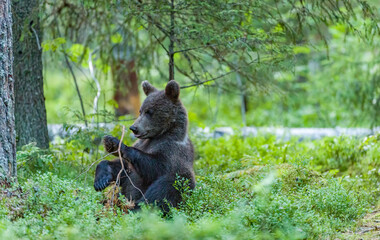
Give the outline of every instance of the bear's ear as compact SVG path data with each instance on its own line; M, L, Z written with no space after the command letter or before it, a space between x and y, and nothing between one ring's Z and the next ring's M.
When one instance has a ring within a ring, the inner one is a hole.
M180 91L180 87L178 83L174 80L170 80L166 86L165 90L165 94L172 100L174 101L178 99L179 97Z
M157 91L157 89L147 81L143 81L142 83L142 87L145 94L147 96L151 93Z

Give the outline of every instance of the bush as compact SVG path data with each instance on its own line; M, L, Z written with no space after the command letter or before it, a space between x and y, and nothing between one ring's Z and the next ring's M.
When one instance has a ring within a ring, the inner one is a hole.
M5 239L42 239L60 238L77 239L127 239L206 239L319 239L341 237L342 232L355 227L358 220L379 202L379 164L375 159L379 157L378 136L361 139L346 137L299 142L295 139L284 142L269 136L250 137L232 136L215 139L201 139L195 142L197 153L195 168L197 175L197 184L194 190L188 189L186 183L178 179L175 187L183 192L183 201L178 208L172 208L170 214L164 217L158 210L147 208L140 213L126 214L118 207L108 208L101 204L107 196L95 192L92 187L93 179L93 167L87 174L79 175L88 169L89 164L98 161L90 148L87 154L88 163L84 164L80 161L82 152L70 147L70 140L58 146L52 146L50 151L43 151L32 145L26 146L18 153L19 167L19 185L14 185L2 191L0 197L0 238Z

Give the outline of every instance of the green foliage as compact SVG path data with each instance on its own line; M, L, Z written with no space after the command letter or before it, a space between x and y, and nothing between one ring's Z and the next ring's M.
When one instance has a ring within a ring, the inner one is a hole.
M112 99L113 86L107 79L114 61L134 59L139 79L148 79L162 88L167 77L168 57L173 56L177 80L183 85L204 83L204 87L181 91L181 98L187 107L192 126L227 126L240 127L241 96L247 101L246 124L260 126L327 127L361 125L366 127L378 125L379 101L378 24L376 10L363 1L222 1L174 1L174 7L167 1L56 1L44 0L42 4L45 32L43 47L47 67L45 87L48 123L84 121L68 72L57 71L62 64L57 53L65 53L73 64L83 98L88 122L114 122L113 108L118 104ZM328 138L314 141L293 139L285 142L272 136L244 137L236 135L213 139L193 137L197 156L195 164L197 183L195 190L188 189L187 181L177 180L175 187L182 192L184 201L166 217L154 209L145 209L139 214L126 214L118 208L109 209L100 204L106 197L92 190L94 167L104 157L101 139L106 133L121 138L122 126L118 125L108 133L102 128L79 128L65 124L64 129L70 133L70 137L56 140L49 151L38 149L33 144L25 146L17 153L19 183L0 191L0 239L7 239L204 239L327 239L344 238L341 233L355 228L356 222L380 203L380 148L378 135L360 139L350 137ZM92 60L102 89L96 114L92 105L97 88L82 68L88 68L88 60ZM130 146L133 141L126 132L123 142Z
M56 1L46 0L41 2L45 35L42 47L53 54L46 57L45 67L62 69L62 56L52 52L64 52L80 71L76 72L86 111L90 112L96 88L83 68L88 68L89 53L92 53L96 77L100 80L102 88L98 111L112 112L114 104L107 105L113 90L109 80L110 69L117 61L133 59L140 80L147 79L158 85L165 83L168 77L169 44L173 43L176 79L183 85L206 83L204 87L188 93L185 100L194 124L201 125L241 125L240 112L241 106L240 95L244 93L248 108L246 115L247 125L265 126L270 125L295 127L376 126L379 121L379 64L376 59L379 39L377 6L371 6L365 1L301 1L297 0L275 1L242 1L238 3L227 1L214 1L210 2L174 1L173 8L170 1L103 1ZM46 90L48 122L66 122L71 119L61 114L64 106L79 112L79 103L70 83L71 76L62 76L61 71L45 78L52 91ZM237 75L233 72L238 72L241 79L241 86L237 81ZM170 27L172 12L174 16L174 26ZM378 2L368 1L374 5Z
M59 46L67 42L66 41L64 38L60 38L60 37L58 38L54 38L56 39L49 40L42 42L41 46L43 50L44 51L48 51L50 50L54 52L58 49Z
M41 150L32 145L28 145L18 152L19 170L19 184L0 192L0 238L5 239L23 238L28 239L42 238L95 239L113 238L118 239L130 238L137 239L176 239L180 236L185 239L202 239L206 238L229 239L316 239L341 236L348 229L354 229L357 221L379 204L380 164L377 160L379 156L379 136L375 135L362 139L349 137L329 138L314 141L293 139L289 141L279 140L272 136L244 137L236 135L213 139L193 138L197 153L195 168L197 175L196 189L190 190L187 181L178 178L174 186L182 193L183 201L177 209L172 208L170 214L163 218L159 211L147 208L140 213L126 214L118 207L106 208L100 203L107 197L94 191L92 187L94 168L87 168L102 158L100 153L96 154L96 149L103 151L93 140L106 134L100 129L74 131L71 136L52 146L50 151ZM117 125L111 132L115 135L121 134L121 126ZM130 144L131 139L125 135L126 144Z
M52 124L55 123L84 123L80 105L79 99L74 87L72 77L68 69L64 71L58 70L62 63L58 59L53 60L49 58L45 60L54 63L44 69L48 69L44 74L44 94L46 99L45 103L47 111L47 121ZM89 115L93 110L93 101L97 91L96 87L93 82L89 80L86 76L75 71L84 104L85 111L87 114L87 119L90 122L109 122L114 121L113 105L107 102L112 98L112 82L99 79L103 91L99 99L98 106L98 114Z
M330 35L341 37L349 34L371 40L379 32L377 11L365 1L354 1L344 0L332 2L288 0L279 2L271 0L261 1L179 1L98 1L94 4L90 1L59 1L43 0L42 7L43 23L47 38L43 45L44 50L55 50L60 47L76 65L86 67L90 52L97 68L104 71L97 71L99 77L107 78L108 70L115 62L128 59L136 62L139 78L148 79L156 83L166 82L168 78L168 63L171 58L176 72L175 79L186 85L192 84L199 85L203 83L209 88L216 87L223 89L231 94L231 90L242 92L253 92L258 89L267 91L272 82L277 82L278 73L286 74L294 70L294 63L304 65L304 55L308 55L311 60L317 58L312 50L314 44L321 48L329 44ZM338 34L331 33L326 29L331 26L336 26ZM241 84L237 83L235 72L241 76ZM52 58L59 59L54 54Z
M254 165L261 165L270 163L277 164L288 162L293 163L298 162L300 153L295 152L296 141L295 139L285 144L274 137L276 136L259 136L255 138L251 137L246 138L238 135L233 135L222 138L214 139L205 139L196 142L196 148L200 159L195 163L198 169L201 170L220 172L225 172L242 169L243 168ZM307 158L302 159L307 161Z
M18 238L22 238L27 237L31 239L41 238L42 237L46 239L67 237L69 239L90 238L96 236L109 236L113 231L113 223L118 219L113 217L111 212L109 212L97 203L99 200L100 194L95 193L89 186L83 187L79 183L69 179L61 179L51 173L44 173L36 172L29 180L22 184L23 191L27 192L27 198L25 199L23 217L14 221L11 227L2 231L3 237L12 238L13 235ZM3 216L2 217L10 218L11 216Z
M18 177L26 177L30 174L37 171L46 170L50 170L50 171L54 168L53 163L55 156L51 154L44 150L38 148L35 143L31 143L23 146L21 150L17 152L17 170L21 170ZM20 175L20 173L27 176Z
M324 138L319 145L317 145L313 151L321 153L313 159L313 163L317 165L317 168L323 168L323 171L335 169L338 169L343 172L347 171L349 167L355 168L358 166L355 164L360 158L361 152L358 148L358 141L350 137L341 137L339 138Z
M210 172L221 173L227 173L232 176L241 175L230 171L242 171L243 174L247 172L257 172L258 169L252 169L253 171L246 170L256 166L279 164L286 169L288 165L281 165L287 163L295 167L295 171L291 171L286 174L288 179L295 179L296 174L300 181L307 176L317 176L317 172L325 174L327 176L345 176L346 181L353 180L350 185L357 184L372 191L376 196L375 198L379 197L380 191L376 190L378 185L380 176L378 170L380 166L379 157L379 148L378 144L379 138L377 135L361 139L350 137L327 137L320 140L299 142L295 139L285 142L277 140L275 137L267 137L263 136L242 138L244 137L234 135L216 139L206 139L195 142L198 153L198 159L195 163L198 173L202 174L206 174ZM360 178L354 181L352 177Z
M183 198L184 200L180 208L180 211L185 213L188 220L193 222L200 218L207 216L213 217L222 216L226 214L235 208L241 203L243 194L244 196L243 188L237 184L228 180L224 179L219 176L211 174L207 176L198 178L196 189L192 191L188 190L183 193Z
M257 197L253 199L250 205L250 212L245 214L247 224L258 231L277 234L293 239L302 238L318 238L322 236L326 237L331 235L334 230L342 230L347 223L362 216L367 210L368 204L360 202L360 196L353 192L345 189L334 180L329 180L324 187L319 186L320 184L306 186L291 194L285 194L282 192L269 192L259 193ZM281 184L281 182L276 182L273 184Z
M66 140L65 138L66 146L67 147L69 147L69 150L77 149L80 150L87 150L95 148L101 143L101 140L104 135L104 129L100 128L84 128L78 127L74 125L64 124L63 126L63 130L67 132L71 132L71 134Z
M367 199L366 193L362 192L358 194L351 190L346 189L336 180L328 182L327 186L322 186L319 188L307 188L309 198L305 201L313 208L318 212L326 217L342 221L341 224L345 221L349 221L354 220L363 215L366 211L369 204L365 202L362 202L363 199Z

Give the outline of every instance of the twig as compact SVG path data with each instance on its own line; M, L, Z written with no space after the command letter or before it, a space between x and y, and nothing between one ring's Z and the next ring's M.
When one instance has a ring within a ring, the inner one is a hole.
M92 166L96 163L102 160L103 160L108 156L113 154L117 152L118 151L114 151L114 152L109 153L101 158L96 160L97 161L95 161L84 171L74 179L74 181L78 179L80 176L89 171Z
M38 46L38 50L41 51L42 47L41 47L38 35L36 31L33 27L32 25L31 28L36 38L37 46Z
M84 118L85 125L87 128L88 124L87 123L85 111L82 98L80 92L77 82L77 80L72 68L69 61L66 53L64 53L65 60L68 67L70 71L74 81L77 93L80 101L82 113Z
M203 85L205 83L217 80L218 79L222 78L232 73L238 72L245 66L237 68L235 66L234 69L230 71L218 76L214 78L192 84L180 87L182 89L188 88L200 85ZM263 61L264 60L258 58L254 60L253 60L248 63L247 62L247 66L257 62Z
M77 82L77 80L71 65L68 59L67 54L65 51L63 51L64 57L67 65L73 78L75 85L78 96L80 101L81 107L82 112L86 128L88 125L87 123L85 111L82 98L80 92ZM58 20L55 17L55 22L57 26L57 30L59 37L61 37L61 33L60 32Z
M151 33L153 36L165 51L168 55L169 53L169 51L157 36L152 32Z
M128 178L132 186L139 191L144 199L144 200L148 205L148 201L145 196L141 189L139 188L135 185L125 169L121 153L121 147L124 136L125 130L125 126L123 126L121 139L120 140L117 153L118 151L120 162L122 167L117 176L116 180L116 184L115 186L119 187L121 181L120 178L122 172L126 173L125 174ZM114 195L113 193L112 197L112 199ZM113 199L111 201L113 204Z
M153 31L149 33L153 34L152 35L157 41L165 51L168 55L169 53L169 51L161 41L154 33ZM148 26L147 28L145 25L141 23L141 26L146 30L149 32Z
M218 79L226 76L237 71L233 70L231 71L230 71L217 77L207 80L199 82L189 85L185 86L182 86L179 88L183 89L192 87L200 85L203 85L205 83L217 80Z
M96 77L94 71L94 69L92 61L92 52L90 52L88 61L90 73L91 77L94 81L96 83L97 89L97 93L94 99L93 109L93 113L95 114L97 113L98 105L98 100L100 96L101 88L99 82ZM94 117L92 117L92 124L94 120Z
M173 54L186 52L189 51L197 50L199 49L211 47L215 47L220 45L222 44L214 44L210 45L206 45L195 47L185 49L174 51Z
M123 124L122 134L119 144L117 152L118 152L120 162L122 167L117 176L116 182L119 183L120 183L120 176L123 170L125 169L123 159L122 161L121 151L121 147L125 132L125 127Z
M245 99L245 95L242 82L241 79L240 75L237 71L236 78L236 79L241 95L240 93L241 101L241 114L242 118L243 126L246 126L246 112Z
M146 13L148 19L145 19L142 15L142 18L148 22L152 23L155 26L166 36L169 36L170 35L168 31L163 27L162 27L161 23L158 22L154 20L152 16L151 15L147 13L147 15ZM137 5L141 5L140 6L143 4L142 0L138 0L136 1L135 1ZM140 9L141 11L141 8Z

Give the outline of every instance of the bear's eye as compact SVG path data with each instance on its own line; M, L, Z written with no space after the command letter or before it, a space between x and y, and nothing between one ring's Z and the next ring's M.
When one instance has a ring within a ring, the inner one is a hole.
M145 113L150 116L154 115L153 114L153 110L152 109L148 109Z

